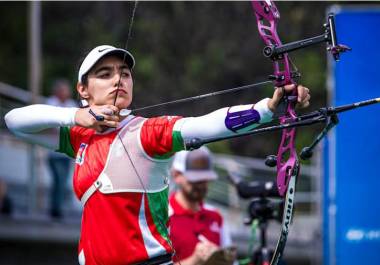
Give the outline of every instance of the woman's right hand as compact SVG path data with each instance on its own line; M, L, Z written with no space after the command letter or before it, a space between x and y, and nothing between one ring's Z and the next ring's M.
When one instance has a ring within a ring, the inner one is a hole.
M111 127L115 128L119 125L120 119L119 114L119 109L112 105L103 105L101 106L93 106L85 108L82 108L77 111L75 115L75 121L76 125L86 128L90 128L94 129L99 132L104 131L105 127ZM101 121L97 120L90 112L90 110L95 114L99 116L103 116L105 120Z

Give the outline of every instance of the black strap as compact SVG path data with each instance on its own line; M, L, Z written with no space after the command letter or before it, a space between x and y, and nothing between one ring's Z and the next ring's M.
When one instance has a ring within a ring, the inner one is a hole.
M134 264L135 265L158 265L172 261L172 254L170 253L168 254L167 254L151 258L148 260L144 261Z

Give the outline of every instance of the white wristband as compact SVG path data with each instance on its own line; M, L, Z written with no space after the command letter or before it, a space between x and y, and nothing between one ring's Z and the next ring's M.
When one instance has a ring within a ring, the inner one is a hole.
M260 116L260 123L266 123L271 121L273 116L273 112L269 109L268 104L269 98L265 98L258 102L254 105L254 109L259 112Z

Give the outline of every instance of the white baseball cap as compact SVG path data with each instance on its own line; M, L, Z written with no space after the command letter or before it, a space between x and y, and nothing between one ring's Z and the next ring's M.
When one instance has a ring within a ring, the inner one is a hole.
M175 154L174 159L172 165L172 169L179 171L185 176L188 181L193 182L214 180L219 177L213 169L213 166L211 154L207 147L203 146L201 148L191 151L181 151Z
M126 50L125 49L117 48L113 46L107 45L102 45L96 47L90 51L83 61L79 69L78 76L78 82L81 82L82 80L83 75L87 74L96 63L102 58L106 55L113 54L118 55L125 60L125 62L131 70L132 70L135 64L135 60L132 54Z

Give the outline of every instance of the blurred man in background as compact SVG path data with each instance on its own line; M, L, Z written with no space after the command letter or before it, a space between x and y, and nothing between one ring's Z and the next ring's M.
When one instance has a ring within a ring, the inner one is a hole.
M0 177L0 214L7 215L8 215L12 214L13 209L12 202L8 195L7 190L7 185Z
M62 208L64 200L64 195L66 188L67 179L70 171L71 166L71 159L64 155L60 153L54 151L50 151L48 157L48 163L52 177L51 197L50 204L50 213L51 217L60 219L62 216ZM72 89L70 84L68 80L64 79L57 79L53 82L52 89L52 95L48 98L46 104L59 107L77 107L76 102L72 98Z
M174 258L175 261L182 265L209 264L211 256L217 252L223 253L222 248L231 247L231 239L222 216L216 209L204 204L204 200L207 194L209 181L217 179L217 173L213 170L211 152L204 146L199 149L192 151L181 151L175 155L172 166L171 173L175 183L179 187L178 191L172 194L169 200L170 232L173 246L176 251ZM235 255L218 257L218 264L232 264Z

